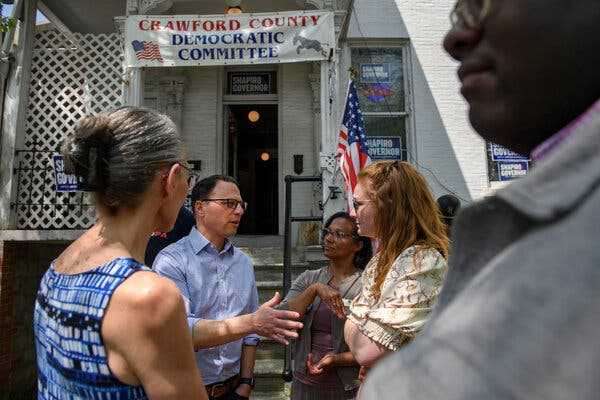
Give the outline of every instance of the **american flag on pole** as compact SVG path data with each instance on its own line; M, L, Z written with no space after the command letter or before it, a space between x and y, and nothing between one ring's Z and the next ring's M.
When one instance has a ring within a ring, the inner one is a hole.
M161 55L159 46L157 43L145 41L142 42L137 40L135 40L131 43L136 55L138 60L156 60L162 63L163 59Z
M366 140L366 132L362 113L360 109L358 96L356 87L353 81L350 80L344 113L340 129L337 153L339 160L340 169L344 178L345 182L348 201L348 209L353 210L352 198L357 181L357 177L360 170L372 162L368 154L368 146Z

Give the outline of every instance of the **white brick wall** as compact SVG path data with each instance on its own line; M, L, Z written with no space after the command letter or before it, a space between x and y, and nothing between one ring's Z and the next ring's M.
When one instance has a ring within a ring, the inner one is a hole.
M354 7L355 12L351 18L347 36L350 38L357 38L363 36L367 38L389 39L408 38L408 32L400 15L394 0L355 0Z
M218 68L209 67L197 68L185 68L183 73L186 77L186 84L182 117L182 135L188 148L188 158L192 160L202 159L202 167L201 176L208 176L222 171L220 162L222 155L218 154L217 145L217 125L223 122L217 120L217 107L222 106L216 102L219 88L218 81Z
M319 172L315 170L314 137L313 115L312 108L312 94L308 78L311 68L310 63L281 64L280 76L282 80L280 101L282 140L279 144L280 154L282 161L280 204L284 204L284 195L285 185L282 178L287 175L294 175L293 154L300 154L304 155L304 170L302 175L313 175ZM312 183L295 183L293 187L293 201L292 214L298 216L310 215L313 206ZM281 233L283 230L283 208L280 215ZM297 240L293 237L293 244Z
M411 61L408 77L411 81L412 93L413 153L427 178L436 196L447 193L445 186L468 200L479 198L488 191L487 172L484 143L471 128L467 118L467 106L459 92L459 83L456 76L456 63L442 50L441 43L449 27L449 12L455 0L425 0L416 2L408 0L392 0L378 0L375 8L372 0L356 0L355 6L357 17L351 19L347 39L356 42L363 42L363 34L369 41L382 43L393 38L399 43L408 38L411 46ZM427 169L433 171L435 178Z

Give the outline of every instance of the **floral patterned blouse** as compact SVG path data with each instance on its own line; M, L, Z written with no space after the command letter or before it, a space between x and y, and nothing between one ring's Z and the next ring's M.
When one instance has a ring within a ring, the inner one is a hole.
M412 246L405 250L397 257L389 271L382 285L380 297L376 300L373 291L378 254L370 260L362 275L362 291L352 302L348 319L352 321L364 335L390 350L395 351L415 336L425 323L440 291L447 268L447 262L437 250L420 246Z

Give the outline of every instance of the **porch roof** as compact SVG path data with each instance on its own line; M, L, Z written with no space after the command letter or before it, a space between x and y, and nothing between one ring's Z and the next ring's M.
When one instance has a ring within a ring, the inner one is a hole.
M43 0L46 5L72 32L87 33L106 33L115 31L113 17L125 15L127 0ZM219 14L224 13L225 0L172 0L173 6L165 13L170 14L196 14L200 15ZM245 12L267 12L288 11L304 9L305 0L243 0L242 5Z

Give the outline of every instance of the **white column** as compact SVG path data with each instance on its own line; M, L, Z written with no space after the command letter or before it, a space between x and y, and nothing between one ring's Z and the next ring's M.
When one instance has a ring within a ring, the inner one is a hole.
M35 30L35 21L37 5L37 0L23 0L23 16L21 20L18 45L15 50L13 63L7 81L2 119L2 130L0 140L0 229L15 229L15 213L10 206L16 194L17 178L13 171L16 162L15 151L18 145L19 135L24 134L25 116L27 109L30 81L31 67Z
M142 68L131 68L123 66L123 102L125 105L142 106L144 97L144 72ZM128 0L126 4L126 15L145 14L162 14L173 6L173 0ZM115 23L121 34L121 37L124 38L124 32L125 18L121 17L115 17ZM122 40L125 45L127 44Z
M143 105L143 70L140 68L133 68L127 67L123 63L122 86L122 102L124 105L139 106ZM115 26L121 37L121 43L126 47L125 38L125 29L126 17L114 17ZM134 5L129 2L126 11L128 15L134 14L138 8L133 6Z
M331 63L323 62L321 66L321 107L322 111L321 116L321 142L320 163L323 180L323 210L324 220L332 214L338 211L347 209L347 203L344 196L344 183L337 164L338 160L335 157L339 132L339 113L337 107L338 103L335 98L338 83L337 79L338 73L338 69L337 62Z
M143 70L140 68L129 68L125 67L125 75L127 80L124 83L125 87L123 92L124 96L124 104L134 106L141 106L143 102L143 87L144 83L143 76Z
M338 161L335 157L339 132L340 116L344 102L337 98L340 84L339 78L340 74L340 49L336 48L334 56L330 62L321 62L321 140L320 163L323 179L323 214L325 219L335 212L347 209L347 201L345 197L344 182L338 166ZM336 43L340 33L346 13L338 9L338 2L334 0L322 0L321 8L335 11L335 29Z

